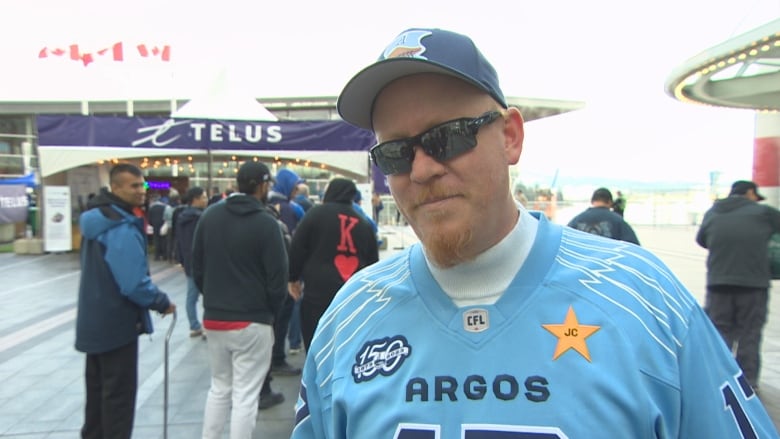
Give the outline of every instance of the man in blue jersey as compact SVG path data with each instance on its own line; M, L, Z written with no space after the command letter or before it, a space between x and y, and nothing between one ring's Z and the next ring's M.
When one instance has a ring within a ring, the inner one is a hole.
M370 150L373 161L386 176L397 205L421 242L354 274L336 296L320 322L306 358L293 438L735 438L778 437L772 422L701 307L657 257L639 247L549 223L518 206L511 195L508 167L518 162L523 148L523 119L518 109L507 105L494 69L467 36L437 29L409 29L398 36L376 62L353 77L339 96L338 109L344 119L357 126L373 130L379 143Z

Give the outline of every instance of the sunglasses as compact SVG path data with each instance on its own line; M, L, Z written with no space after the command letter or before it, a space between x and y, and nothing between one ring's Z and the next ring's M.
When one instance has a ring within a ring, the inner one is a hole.
M477 144L476 135L482 126L491 123L501 116L501 111L490 111L478 117L472 118L461 118L448 121L435 126L424 132L412 137L393 140L377 144L370 149L370 155L372 160L385 175L405 174L410 172L415 154L415 146L420 146L425 153L439 162L444 162L460 155L474 148Z

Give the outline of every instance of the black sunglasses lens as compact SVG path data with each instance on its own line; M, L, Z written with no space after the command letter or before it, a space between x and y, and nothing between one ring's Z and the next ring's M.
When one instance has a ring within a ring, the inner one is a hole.
M402 174L411 172L411 165L414 158L414 147L418 145L430 156L439 162L443 162L456 157L474 148L477 144L476 135L480 127L497 119L501 115L497 110L476 118L465 118L453 120L432 128L416 137L386 142L374 146L371 150L371 155L375 163L385 175Z
M404 141L391 141L375 146L372 150L372 156L375 163L385 175L401 174L411 172L411 163L413 156L413 148Z
M438 161L442 162L456 157L466 152L476 146L476 140L475 133L470 132L467 126L465 120L456 120L436 127L423 135L421 139L422 146L426 153Z
M445 161L461 155L474 148L477 143L475 135L469 135L462 133L458 133L456 134L451 134L448 139L448 143L440 160Z
M448 144L450 136L449 131L449 125L435 127L422 135L421 134L420 142L423 149L430 156L438 161L445 160L445 156L448 155Z

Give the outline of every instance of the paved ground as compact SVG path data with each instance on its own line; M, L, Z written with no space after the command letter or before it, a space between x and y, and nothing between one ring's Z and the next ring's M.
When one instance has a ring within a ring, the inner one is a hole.
M34 256L0 255L0 300L3 304L3 317L0 324L0 438L76 438L83 419L84 390L83 377L84 357L73 349L75 308L80 265L75 253ZM189 439L200 437L202 416L209 380L205 340L189 338L183 307L186 288L184 275L179 267L160 262L152 262L153 279L181 306L179 319L172 332L169 361L170 367L168 425L168 438ZM153 439L163 437L164 365L164 340L172 318L155 317L156 333L151 337L141 337L140 349L139 390L134 438ZM704 259L707 253L694 244L694 227L640 227L635 228L643 245L658 254L683 281L701 302L704 291ZM776 424L780 425L780 303L773 299L763 347L764 360L761 395ZM273 382L274 390L284 392L286 403L260 413L254 437L267 439L288 438L292 427L294 403L298 388L299 377L277 377ZM389 240L388 249L381 252L381 258L416 241L408 227L384 227ZM303 354L288 356L289 363L302 366Z

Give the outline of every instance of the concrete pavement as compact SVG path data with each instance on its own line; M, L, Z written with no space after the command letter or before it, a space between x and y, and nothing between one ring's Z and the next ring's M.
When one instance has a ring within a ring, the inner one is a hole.
M0 254L0 298L4 310L0 327L0 438L76 438L83 419L84 389L83 376L84 356L73 349L75 310L79 277L79 256L75 253L37 255ZM153 280L179 304L179 317L170 341L170 375L168 422L168 437L172 439L189 439L200 437L202 417L209 381L206 340L190 338L184 310L186 283L181 268L164 262L151 262ZM154 316L155 335L140 338L139 387L134 438L153 439L163 437L164 341L171 319ZM635 227L641 243L665 261L702 304L704 295L706 251L692 242L696 228L687 226L647 227ZM761 397L776 423L780 427L780 304L771 299L769 321L765 330L761 387ZM274 390L284 392L285 403L259 413L254 438L289 438L294 418L293 407L298 391L299 377L276 377L272 384ZM389 248L379 255L384 257L412 244L416 239L408 227L384 226ZM303 354L287 356L291 364L302 366Z

